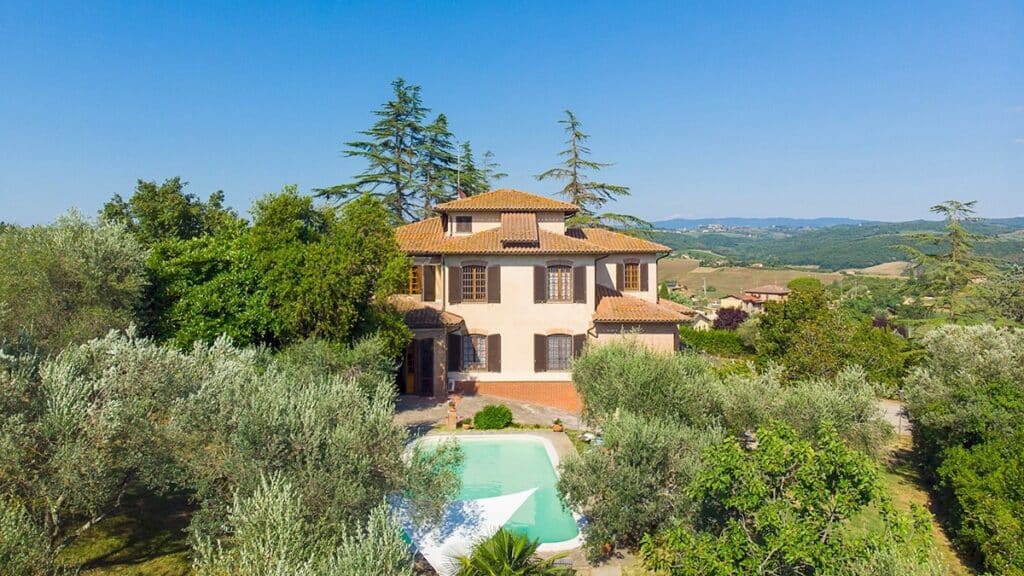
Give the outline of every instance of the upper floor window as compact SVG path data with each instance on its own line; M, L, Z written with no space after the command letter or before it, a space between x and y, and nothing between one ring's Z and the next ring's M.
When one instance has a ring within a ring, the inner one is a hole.
M455 216L455 233L472 233L472 216Z
M569 335L550 335L546 337L547 347L547 370L560 371L569 370L572 358L572 337Z
M570 266L560 265L547 266L547 301L560 302L567 302L572 300L572 270Z
M485 266L477 265L470 265L462 268L462 300L470 302L483 302L487 301L487 271Z
M487 337L483 335L469 335L462 338L462 369L466 371L475 370L487 370Z
M635 262L631 263L624 263L624 273L623 277L624 283L622 290L627 291L639 291L641 286L640 273L640 264Z
M423 266L412 266L410 269L406 287L406 294L422 294L423 278Z

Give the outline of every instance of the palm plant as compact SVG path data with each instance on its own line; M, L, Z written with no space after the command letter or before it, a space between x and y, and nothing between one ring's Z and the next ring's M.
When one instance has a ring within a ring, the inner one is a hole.
M526 535L514 532L501 528L492 536L478 543L470 555L454 558L459 568L455 576L571 576L576 572L570 567L556 565L556 561L567 555L561 554L546 559L538 557L536 553L539 546L539 541L531 539Z

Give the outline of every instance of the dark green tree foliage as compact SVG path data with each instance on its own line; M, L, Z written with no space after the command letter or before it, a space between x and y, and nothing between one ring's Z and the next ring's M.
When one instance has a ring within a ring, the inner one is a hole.
M471 144L468 142L463 142L460 147L460 152L458 161L457 190L461 190L462 194L466 196L471 196L489 191L490 184L485 173L478 165L473 153Z
M907 377L908 409L913 420L915 447L930 477L936 484L941 501L950 512L950 524L957 541L969 552L978 556L994 574L1024 574L1024 454L1020 447L1024 436L1024 331L982 325L973 327L943 326L923 338L927 355L921 366Z
M803 278L790 282L791 293L785 302L767 302L760 320L756 344L759 363L763 366L772 361L783 364L790 378L828 378L838 374L845 366L860 365L874 381L895 384L902 376L910 357L905 339L888 329L874 327L869 318L860 318L840 306L817 279Z
M511 411L506 405L488 405L476 413L473 419L473 426L479 429L502 429L508 427L513 422L513 416Z
M685 490L696 506L693 521L646 538L640 552L646 566L675 575L730 576L736 574L767 574L792 575L865 573L857 569L881 548L910 543L917 533L927 534L927 525L915 527L893 513L890 504L879 491L877 466L865 455L845 447L834 431L825 426L813 441L801 438L788 426L778 424L758 429L756 448L746 449L733 437L706 452L705 465ZM873 503L880 508L884 529L861 537L850 529L850 520Z
M388 305L388 297L404 283L409 261L395 241L387 209L368 195L353 199L340 209L319 207L292 186L278 194L266 196L255 203L251 228L242 223L199 238L165 242L158 247L160 258L154 261L153 276L160 282L167 304L156 332L184 347L197 341L210 342L224 333L240 344L263 344L279 347L311 337L344 343L379 331L395 354L403 348L409 333L400 316Z
M456 197L458 159L453 141L454 135L449 131L446 115L440 114L433 122L424 128L424 137L419 161L418 180L422 186L424 216L432 215L432 207L437 204L449 201Z
M457 148L445 114L439 114L430 124L425 123L430 109L423 105L420 86L409 84L400 78L392 82L393 97L374 113L378 119L371 128L361 133L366 139L348 142L345 156L360 158L366 162L366 169L355 177L353 182L316 190L319 196L348 200L367 193L378 199L388 208L394 223L413 221L432 215L432 206L457 198L460 187L464 194L471 195L486 191L490 180L504 175L494 172L486 172L475 164L468 141Z
M917 234L915 238L932 246L933 252L926 252L910 246L900 247L912 257L916 266L917 277L915 282L924 295L934 296L942 307L948 311L950 320L954 320L964 309L973 295L975 279L984 277L991 273L991 267L974 253L974 242L984 236L969 232L964 223L972 219L976 201L962 202L951 200L931 207L930 211L944 217L946 230L940 234Z
M564 159L561 165L547 170L535 177L539 180L553 179L566 182L559 193L568 201L579 206L580 211L567 221L568 225L576 227L600 227L622 229L633 231L645 231L650 228L650 224L637 217L613 213L597 213L607 203L630 193L628 187L590 180L588 173L598 171L612 164L598 162L588 159L591 151L586 142L589 136L581 130L581 123L572 111L565 110L566 118L558 122L563 125L568 136L566 143L569 147L558 154Z
M361 158L366 161L366 170L355 177L355 182L318 190L319 195L346 199L368 193L386 205L396 221L401 222L418 219L423 206L422 189L418 184L417 173L421 167L420 154L425 136L423 122L429 110L423 106L419 86L406 83L403 79L399 78L392 82L394 96L383 107L374 113L378 119L370 129L360 133L368 139L347 142L345 156Z
M117 194L100 211L101 220L122 223L148 247L166 240L186 240L210 233L225 225L229 225L238 217L231 211L223 206L224 194L220 191L213 193L205 204L197 196L183 191L188 184L176 176L158 184L154 181L138 180L135 192L127 201Z

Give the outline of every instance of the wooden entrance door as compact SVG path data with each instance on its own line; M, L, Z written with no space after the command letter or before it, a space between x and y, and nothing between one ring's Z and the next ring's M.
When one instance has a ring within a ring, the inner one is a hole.
M417 392L422 396L433 396L434 356L433 338L427 338L416 341L418 356L416 375L417 383Z

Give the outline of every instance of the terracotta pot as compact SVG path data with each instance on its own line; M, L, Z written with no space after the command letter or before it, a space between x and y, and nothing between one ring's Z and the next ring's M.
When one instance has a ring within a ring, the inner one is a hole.
M564 430L564 425L560 424L553 424L552 427L552 431L557 432L563 432Z

